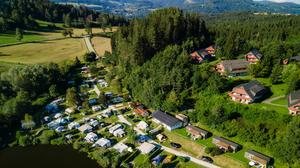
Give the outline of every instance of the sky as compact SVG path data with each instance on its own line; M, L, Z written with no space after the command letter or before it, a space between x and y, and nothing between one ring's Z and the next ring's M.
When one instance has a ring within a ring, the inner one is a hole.
M292 2L300 4L300 0L271 0L269 1L280 2ZM256 1L260 1L262 0L258 0Z

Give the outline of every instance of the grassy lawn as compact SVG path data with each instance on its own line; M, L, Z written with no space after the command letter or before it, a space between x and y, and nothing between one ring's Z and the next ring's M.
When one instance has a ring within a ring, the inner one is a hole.
M111 40L110 38L100 37L93 37L92 39L92 43L98 55L103 56L105 52L105 51L112 52L111 44Z
M281 107L268 104L264 103L260 103L256 104L253 104L249 106L254 106L262 108L262 109L275 111L281 114L285 114L284 115L288 114L288 109L285 107Z
M15 32L11 31L10 32L2 33L0 35L0 45L3 44L17 43L18 42L15 35ZM43 40L46 39L42 36L38 34L34 33L24 33L23 40L20 42L26 42L38 40Z
M77 36L86 35L87 33L84 28L73 28L74 36ZM103 30L100 28L92 28L92 33L95 34L99 33L103 33ZM117 27L113 27L113 32L117 30ZM110 32L110 30L108 29L106 29L106 32Z
M270 103L281 105L287 105L288 103L288 101L286 97L282 97L284 98L280 98L273 101Z
M271 84L270 79L268 78L257 78L258 82L259 81L265 86L270 88L273 94L272 95L270 98L281 96L285 95L287 87L287 85L285 84L277 84L275 85Z
M178 143L182 145L182 148L179 150L182 150L198 158L204 155L208 155L204 152L206 146L210 147L215 145L212 144L212 138L211 138L204 140L200 140L194 141L189 138L184 128L180 129L178 129L171 132L167 131L163 133L166 134L170 141L173 141ZM225 154L218 156L212 157L214 161L214 163L222 167L235 168L247 167L246 166L247 162L245 162L245 158L241 159L241 156L244 154L241 152L237 152L239 153L231 154L232 155ZM163 145L169 146L169 142L167 142Z
M20 41L16 40L15 32L13 31L9 31L5 33L0 33L0 45L7 44L19 43L19 42L23 43L25 42L29 42L43 40L47 40L57 38L61 38L63 37L59 31L47 32L46 32L28 31L24 32L23 39Z
M21 66L24 64L19 64L4 62L0 61L0 73L7 71L8 69L14 66Z
M34 43L28 43L20 45L3 47L0 48L0 61L14 63L21 63L28 64L45 63L53 62L57 63L68 60L73 60L77 56L79 57L88 51L87 50L83 39L77 39L69 38L67 39L57 40L53 41Z

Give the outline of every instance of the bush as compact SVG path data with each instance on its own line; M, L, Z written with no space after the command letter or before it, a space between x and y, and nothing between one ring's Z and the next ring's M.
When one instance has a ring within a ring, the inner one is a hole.
M205 151L206 153L211 155L212 156L220 155L224 152L222 150L217 147L209 147L205 148Z
M40 140L41 144L49 144L52 139L55 138L56 134L55 131L51 130L46 130L40 135L38 139Z
M84 56L84 60L87 62L92 62L96 61L96 54L93 52L89 52L91 53L86 53Z

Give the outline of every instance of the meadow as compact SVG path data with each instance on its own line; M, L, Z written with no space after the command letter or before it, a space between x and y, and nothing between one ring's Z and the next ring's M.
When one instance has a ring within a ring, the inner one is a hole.
M49 41L45 41L33 43L29 43L18 45L8 46L4 47L0 47L0 61L10 63L34 64L46 63L53 62L58 63L66 60L73 59L77 56L78 58L88 51L87 50L83 39L69 38L64 39Z
M103 56L105 52L105 51L112 52L111 44L111 40L110 38L100 37L93 37L92 39L92 43L98 55Z

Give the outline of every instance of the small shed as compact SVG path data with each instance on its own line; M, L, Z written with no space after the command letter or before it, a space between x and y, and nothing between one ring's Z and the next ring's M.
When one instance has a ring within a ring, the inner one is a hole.
M141 144L138 148L141 152L143 154L148 154L152 152L157 147L155 145L147 142L145 142Z

